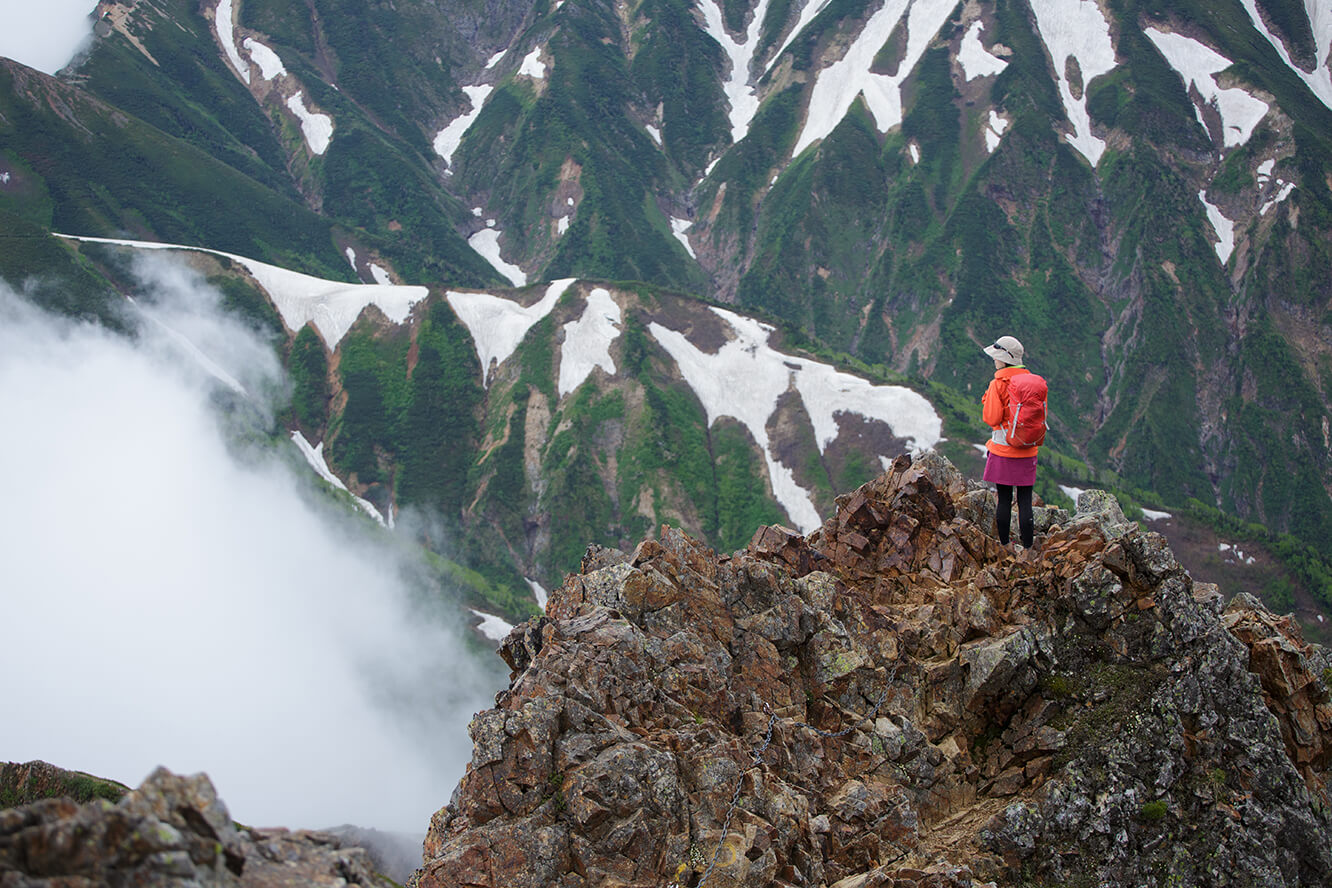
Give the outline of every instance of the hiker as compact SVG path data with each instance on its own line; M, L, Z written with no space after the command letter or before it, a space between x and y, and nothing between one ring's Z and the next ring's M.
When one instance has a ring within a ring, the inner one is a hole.
M995 374L982 399L982 418L994 431L986 445L987 457L982 480L996 484L997 504L996 527L1000 543L1007 547L1009 543L1013 495L1016 488L1021 546L1030 549L1035 541L1032 501L1039 445L1044 441L1046 403L1046 382L1024 366L1024 346L1014 336L1002 336L982 351L994 360Z

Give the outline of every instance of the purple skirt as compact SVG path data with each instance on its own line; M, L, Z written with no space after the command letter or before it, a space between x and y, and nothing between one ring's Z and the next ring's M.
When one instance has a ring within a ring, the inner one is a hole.
M1021 458L999 456L988 451L982 480L1006 486L1034 486L1037 464L1037 456Z

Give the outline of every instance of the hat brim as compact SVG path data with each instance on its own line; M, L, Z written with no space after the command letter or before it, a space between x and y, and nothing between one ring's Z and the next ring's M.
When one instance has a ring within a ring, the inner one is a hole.
M1008 351L993 345L984 348L983 351L986 355L998 360L1009 361L1013 357Z

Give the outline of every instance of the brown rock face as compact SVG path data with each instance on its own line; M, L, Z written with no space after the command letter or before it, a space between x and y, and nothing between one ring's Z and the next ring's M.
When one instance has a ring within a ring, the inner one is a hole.
M946 460L899 458L890 471L838 501L836 514L807 538L780 527L761 528L745 551L721 556L669 526L628 555L598 548L551 596L546 616L516 628L500 651L513 670L510 688L471 724L474 757L452 800L431 822L417 886L546 886L976 886L990 884L1221 884L1308 885L1332 883L1332 827L1324 795L1332 740L1320 652L1303 643L1294 625L1241 602L1223 618L1215 590L1196 588L1158 536L1126 524L1113 500L1089 498L1096 511L1075 516L1047 509L1040 549L1013 558L986 532L984 491L970 490Z

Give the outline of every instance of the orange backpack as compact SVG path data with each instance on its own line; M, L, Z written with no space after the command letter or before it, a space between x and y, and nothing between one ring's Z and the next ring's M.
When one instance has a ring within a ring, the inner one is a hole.
M1029 372L1012 376L1009 380L1007 392L1008 406L1004 431L1007 445L1017 447L1036 447L1044 443L1047 426L1046 421L1048 389L1046 381L1038 375Z

